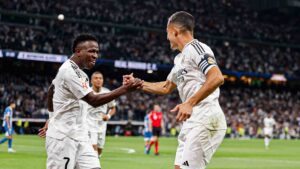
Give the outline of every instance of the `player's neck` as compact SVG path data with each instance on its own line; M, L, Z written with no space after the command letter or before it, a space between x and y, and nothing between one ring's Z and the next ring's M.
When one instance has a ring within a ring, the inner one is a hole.
M193 40L194 40L194 37L190 34L186 34L185 36L184 34L180 40L179 45L178 43L178 48L180 51L181 53L186 45L187 44Z
M100 92L102 87L100 87L98 88L93 86L93 91L97 93L99 93Z
M81 63L80 58L75 55L71 55L73 56L69 59L71 60L81 69L83 69L83 65Z

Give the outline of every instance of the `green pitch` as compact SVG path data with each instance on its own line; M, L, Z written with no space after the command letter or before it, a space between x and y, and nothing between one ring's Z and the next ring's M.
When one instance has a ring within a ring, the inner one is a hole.
M263 140L232 140L226 139L213 158L207 169L300 169L300 140L292 140L288 141L284 140L272 140L270 150L264 150ZM106 146L101 163L103 169L173 169L173 164L177 142L176 138L162 138L160 144L160 156L154 156L153 152L149 155L145 155L143 152L143 137L121 137L117 138L113 137L108 137ZM46 155L44 145L44 140L39 138L36 136L14 136L13 148L18 152L14 154L7 154L7 143L0 145L0 169L45 169ZM4 135L0 135L1 139Z

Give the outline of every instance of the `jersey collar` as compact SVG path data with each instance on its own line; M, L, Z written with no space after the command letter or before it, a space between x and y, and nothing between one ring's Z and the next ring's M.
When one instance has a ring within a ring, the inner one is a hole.
M72 67L75 69L78 69L79 68L77 64L73 61L70 59L69 60L70 62Z
M182 51L189 45L195 41L197 40L195 39L191 40L190 42L186 43Z

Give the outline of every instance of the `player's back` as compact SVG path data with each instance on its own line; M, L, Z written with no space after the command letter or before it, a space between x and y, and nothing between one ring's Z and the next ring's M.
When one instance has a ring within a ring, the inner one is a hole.
M186 101L198 91L206 81L206 74L210 68L216 65L214 54L209 46L195 39L187 44L185 46L181 53L176 56L174 60L174 66L172 70L177 73L173 73L174 77L169 77L177 86L178 91L182 102ZM216 101L219 96L219 87L213 93L199 103L200 104L207 102Z
M181 53L176 56L174 60L174 66L169 74L167 79L171 81L176 84L180 97L183 102L187 101L190 97L194 96L200 89L206 81L206 75L210 69L217 65L217 63L214 54L210 48L210 47L196 39L195 39L185 45ZM219 88L217 88L208 96L204 99L200 101L197 105L193 107L193 112L190 118L185 121L182 128L191 128L197 126L201 123L208 128L212 130L226 129L227 127L225 117L218 100L220 92Z

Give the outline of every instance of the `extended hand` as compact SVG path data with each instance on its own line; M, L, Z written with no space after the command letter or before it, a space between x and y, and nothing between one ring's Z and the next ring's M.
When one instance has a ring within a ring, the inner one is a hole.
M142 85L144 81L138 78L133 78L133 81L131 78L130 80L125 82L125 84L123 81L123 86L124 86L126 87L128 91L133 91L139 89L143 88L142 87Z
M123 75L123 85L125 85L129 84L129 83L134 81L134 77L132 72L131 74L127 75Z
M47 127L45 125L43 128L39 129L39 131L38 136L42 138L45 138L46 136Z
M107 121L111 118L107 115L103 115L102 117L103 121Z
M193 107L192 105L186 102L183 103L178 105L170 111L173 112L178 112L176 117L176 121L179 122L186 121L191 116Z

